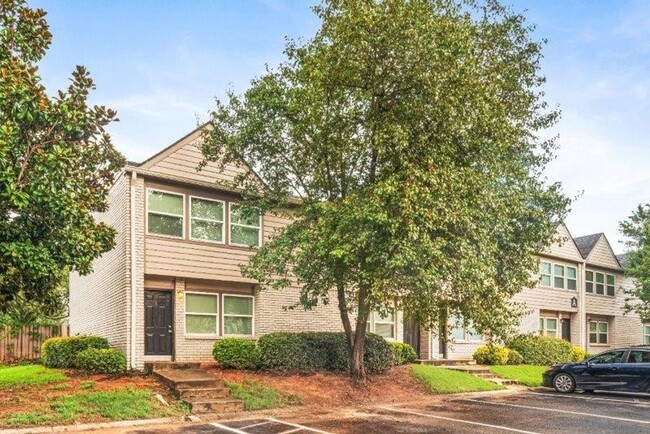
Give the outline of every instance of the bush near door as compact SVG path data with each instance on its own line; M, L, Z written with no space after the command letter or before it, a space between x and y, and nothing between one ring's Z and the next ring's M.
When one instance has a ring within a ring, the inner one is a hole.
M213 349L213 354L214 358L218 363L221 368L227 368L253 370L258 369L260 364L260 351L256 344L250 340L234 338L226 338L215 342Z
M414 362L418 357L415 351L412 346L406 343L396 342L391 342L390 344L393 350L394 362L395 365L401 365Z
M96 336L71 336L69 337L59 337L47 339L42 345L41 351L43 363L47 366L53 368L74 368L77 355L81 352L89 348L104 349L110 348L108 341L104 338Z
M573 360L573 347L571 343L565 340L551 337L527 334L517 336L506 343L508 348L513 349L520 353L523 358L523 363L531 365L551 365L557 363L565 363Z

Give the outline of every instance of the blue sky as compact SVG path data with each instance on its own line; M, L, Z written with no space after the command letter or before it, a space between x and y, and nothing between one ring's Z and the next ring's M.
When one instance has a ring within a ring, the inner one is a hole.
M98 85L90 100L117 109L120 121L109 128L117 147L131 160L141 161L194 129L198 117L205 120L216 96L222 96L229 85L239 91L245 90L250 80L264 71L265 64L274 65L281 60L285 36L310 37L319 25L309 8L313 1L285 0L156 1L94 0L33 0L29 5L46 9L54 39L50 50L41 64L41 76L50 91L66 86L70 73L76 64L85 65ZM602 0L501 0L527 16L537 27L536 37L549 39L544 51L543 71L546 75L548 101L559 106L563 113L560 123L550 134L560 134L558 157L548 168L549 179L562 181L568 195L581 194L574 204L567 223L574 236L604 231L617 252L623 251L617 226L638 203L650 202L650 44L650 1Z

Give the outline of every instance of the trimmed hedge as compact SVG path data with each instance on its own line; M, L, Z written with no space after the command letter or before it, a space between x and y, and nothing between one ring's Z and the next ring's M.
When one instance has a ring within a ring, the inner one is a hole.
M228 368L254 370L258 368L260 364L260 351L254 342L246 339L232 338L225 338L214 343L212 354L221 368Z
M411 363L417 360L417 355L414 349L410 345L406 343L396 342L390 342L393 351L394 363L396 365L401 365Z
M45 366L55 368L75 368L76 356L83 351L89 348L104 349L110 348L108 342L105 338L94 336L81 336L59 337L47 339L42 345L41 350L41 354L42 360Z
M522 355L517 351L513 349L508 349L508 357L507 364L510 365L518 365L523 364L524 360Z
M508 363L510 351L506 348L501 346L495 345L482 345L476 349L473 355L474 360L479 364L488 365L504 365Z
M125 372L127 367L127 362L124 353L116 349L108 349L88 348L78 353L75 359L75 364L77 368L87 373L94 374L119 374Z
M550 337L527 334L517 336L507 342L507 347L517 351L522 355L524 364L541 365L549 365L570 362L573 357L572 344L566 340Z
M294 333L278 332L262 336L258 341L258 346L260 351L261 367L274 370L288 372L339 371L349 370L349 352L345 333L315 332ZM370 374L386 371L393 363L393 350L386 340L380 336L373 334L366 334L364 358L366 372Z

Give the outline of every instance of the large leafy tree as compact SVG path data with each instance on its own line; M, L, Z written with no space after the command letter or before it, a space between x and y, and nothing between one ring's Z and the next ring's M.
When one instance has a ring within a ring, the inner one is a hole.
M52 38L42 9L30 9L23 0L0 0L0 313L20 294L21 299L42 301L43 309L60 307L60 293L56 289L61 281L61 270L66 268L83 273L90 272L92 260L113 247L114 229L94 220L92 213L107 210L107 192L114 181L114 175L123 164L123 157L116 151L104 129L115 117L115 112L102 106L88 106L87 98L94 85L86 70L80 66L73 72L69 87L52 98L47 94L38 74L37 63L43 58Z
M644 320L650 320L650 204L638 205L636 210L624 221L620 223L619 227L621 232L627 239L626 243L627 249L626 257L623 265L626 275L633 278L634 282L634 286L628 292L629 298L626 303L626 307L628 311L633 311L640 315Z
M287 42L286 61L255 80L242 97L231 92L226 101L218 101L204 134L203 152L206 160L237 163L241 157L254 166L265 186L252 175L240 175L232 184L243 190L248 213L289 209L294 222L259 249L243 272L268 287L281 289L297 281L302 289L299 304L308 309L336 297L351 356L351 375L358 380L365 378L363 357L367 318L372 311L382 314L398 309L435 331L441 319L456 314L482 331L497 336L506 334L517 322L521 309L508 301L529 284L536 262L534 254L551 241L558 220L564 217L569 202L557 184L547 183L542 173L554 150L554 141L541 139L539 133L556 122L559 113L547 107L539 87L545 82L540 73L541 43L534 41L523 17L506 10L493 0L483 4L445 0L330 0L314 9L323 24L313 38L305 42Z

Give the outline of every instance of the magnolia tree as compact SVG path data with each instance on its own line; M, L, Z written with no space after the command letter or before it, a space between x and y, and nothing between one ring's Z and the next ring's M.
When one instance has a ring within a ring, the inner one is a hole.
M634 286L626 294L630 296L626 302L626 307L628 311L633 311L641 316L643 320L650 320L650 204L646 204L638 206L628 219L620 223L619 227L621 232L627 239L626 243L627 249L626 259L624 265L626 275L634 279Z
M238 176L231 185L243 191L246 213L291 211L292 223L261 247L243 270L245 274L278 291L297 281L302 289L297 303L308 309L335 298L349 345L351 374L356 381L365 379L363 358L367 319L372 311L381 315L397 309L434 331L442 318L455 314L480 331L502 336L516 324L521 309L508 301L529 283L536 264L535 253L550 241L569 204L558 184L547 183L542 173L554 150L554 141L539 138L543 131L558 120L558 112L548 108L540 88L545 79L540 74L541 43L534 41L523 17L506 10L493 0L483 5L443 0L331 0L313 9L322 22L317 34L307 42L287 42L286 61L255 80L242 96L230 92L226 100L219 100L204 134L204 162L236 163L242 158L252 164L265 186L251 174Z
M85 69L79 66L73 73L69 87L49 97L39 78L37 64L43 57L51 41L44 10L28 8L23 0L0 0L0 313L4 312L17 296L22 300L39 302L42 309L55 311L61 307L60 285L64 268L83 273L90 272L92 260L113 247L114 229L94 220L92 213L107 210L107 192L114 181L114 175L123 164L123 157L116 151L103 128L115 118L114 112L101 106L88 107L87 96L94 85Z

